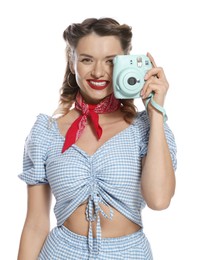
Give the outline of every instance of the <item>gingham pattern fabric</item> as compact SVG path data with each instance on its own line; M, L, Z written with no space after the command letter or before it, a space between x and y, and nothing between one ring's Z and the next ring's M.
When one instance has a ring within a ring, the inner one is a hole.
M53 229L49 235L41 251L38 260L78 260L76 259L84 260L146 260L153 260L150 245L147 239L144 234L142 228L137 232L130 235L125 236L117 238L103 238L101 242L101 249L99 255L97 252L97 242L95 238L93 239L94 249L91 255L88 250L87 241L87 237L76 234L72 232L64 226L60 226Z
M61 226L64 222L79 205L86 200L88 200L87 212L93 212L93 214L87 214L88 221L97 220L97 237L98 251L100 251L101 237L101 230L98 216L100 211L103 213L100 207L99 202L110 205L115 208L128 218L142 227L141 211L145 205L140 189L141 162L141 158L146 155L147 149L150 126L147 113L144 111L138 113L137 117L131 125L107 141L91 156L74 144L68 150L61 154L61 152L64 141L64 137L60 134L56 120L44 114L39 115L26 141L24 152L23 173L18 176L28 184L32 185L40 183L49 183L56 200L54 210L57 220L57 226ZM174 169L176 169L176 146L173 134L165 122L164 127L166 136L170 151ZM91 253L93 249L93 242L92 233L90 229L88 240ZM112 213L110 212L109 216L103 216L111 218Z

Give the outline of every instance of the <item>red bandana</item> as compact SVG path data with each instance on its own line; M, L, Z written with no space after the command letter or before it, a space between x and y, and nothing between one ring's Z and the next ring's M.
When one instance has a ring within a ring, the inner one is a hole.
M99 140L102 134L102 129L100 125L99 124L99 118L98 114L113 112L120 108L120 102L119 100L115 98L113 93L107 97L102 101L99 104L95 105L86 104L83 99L80 93L78 91L76 98L75 107L76 109L81 111L82 113L72 124L68 130L66 134L65 141L62 149L62 153L78 140L82 133L85 127L86 123L88 117L90 117L97 135L97 136Z

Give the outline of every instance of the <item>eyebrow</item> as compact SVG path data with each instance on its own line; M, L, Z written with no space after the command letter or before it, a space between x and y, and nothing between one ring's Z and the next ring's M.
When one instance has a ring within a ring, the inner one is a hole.
M81 56L88 57L89 58L93 58L93 56L86 54L83 53L78 56ZM113 58L118 54L111 54L113 55L109 55L104 58Z

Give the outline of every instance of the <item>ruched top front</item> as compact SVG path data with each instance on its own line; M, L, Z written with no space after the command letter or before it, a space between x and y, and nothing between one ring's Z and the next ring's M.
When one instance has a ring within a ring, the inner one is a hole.
M18 176L23 180L30 185L49 183L56 201L54 210L58 226L62 225L65 221L79 205L88 200L86 214L88 222L97 221L97 238L100 244L101 234L99 212L105 217L110 219L114 217L112 210L107 216L100 207L100 203L114 207L130 220L142 226L141 212L145 204L140 188L141 162L141 158L146 155L150 126L147 113L144 111L138 113L137 117L131 125L107 141L91 156L74 144L67 150L61 154L63 144L65 138L60 134L56 120L44 114L39 115L28 136L25 143L23 166L23 172ZM166 136L169 147L174 169L176 169L176 146L173 133L165 122L164 127ZM89 238L88 238L90 250L92 250L92 228L89 228Z

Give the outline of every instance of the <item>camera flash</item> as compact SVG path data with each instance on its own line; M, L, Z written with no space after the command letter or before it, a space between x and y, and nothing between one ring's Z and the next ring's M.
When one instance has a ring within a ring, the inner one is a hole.
M142 67L143 63L142 62L142 57L138 56L140 57L137 57L137 65L139 68Z

